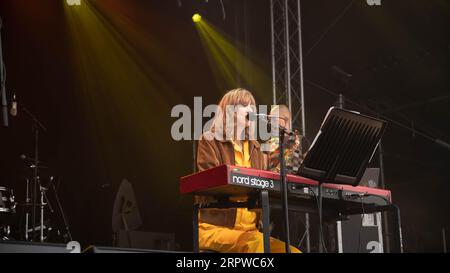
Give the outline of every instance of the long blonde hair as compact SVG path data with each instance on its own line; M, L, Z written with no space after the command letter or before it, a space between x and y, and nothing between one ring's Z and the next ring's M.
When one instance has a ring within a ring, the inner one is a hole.
M236 106L240 105L245 106L250 105L256 108L256 103L254 98L250 91L242 88L238 88L229 91L223 96L218 105L218 110L215 117L210 130L214 133L216 139L221 139L226 138L231 136L234 139L236 139L235 130L236 122L234 114L230 116L229 113L230 108L227 106ZM246 137L253 140L255 129L255 122L250 121L250 125L246 133ZM231 117L233 118L233 126L227 126L227 122ZM225 131L223 130L225 127Z

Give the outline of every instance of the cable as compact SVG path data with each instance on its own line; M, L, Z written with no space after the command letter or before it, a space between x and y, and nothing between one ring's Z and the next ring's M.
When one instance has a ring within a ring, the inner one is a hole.
M220 0L220 2L222 10L223 20L227 19L226 18L225 8L223 2L223 0Z
M297 245L297 248L300 248L301 244L302 244L304 239L305 239L306 234L309 233L309 226L306 226L306 225L300 217L300 219L301 221L305 227L305 231L302 236L302 237ZM307 188L314 193L314 192L310 186L305 186L302 188ZM317 205L318 204L317 202L317 198L316 201Z
M384 114L393 112L397 112L405 109L423 105L434 102L450 99L450 95L447 94L447 95L440 96L428 99L424 101L420 101L407 104L400 106L394 108L388 109L382 112Z
M315 198L318 209L320 210L320 204L319 199L314 190L309 186L304 186L304 188L307 187L313 194ZM328 253L326 246L324 241L323 230L321 223L319 223L320 225L320 231L322 235L322 237L321 235L322 240L323 241L318 243L322 243L322 245L325 251L325 253Z
M368 197L377 197L383 200L388 204L390 204L389 200L383 196L371 194L369 193L364 193L360 194L353 194L349 196L354 197L359 197L361 201L361 206L362 212L360 228L358 236L358 244L357 253L361 252L360 251L361 236L362 232L363 222L365 216L365 212L364 207L363 198Z
M323 39L326 35L331 29L334 25L336 25L339 21L345 14L352 5L354 1L355 0L352 0L336 18L325 30L316 42L312 45L310 49L306 52L305 57L307 57L311 52Z
M381 114L374 110L366 106L361 105L351 100L346 97L345 100L346 102L362 109L366 111L376 115L380 118L382 118L396 125L413 133L423 137L439 145L449 148L447 143L446 143L441 140L428 135L418 131L402 123L392 119L382 114ZM305 80L305 83L309 83L308 84L328 93L329 94L333 96L339 96L335 92L316 83L309 80Z

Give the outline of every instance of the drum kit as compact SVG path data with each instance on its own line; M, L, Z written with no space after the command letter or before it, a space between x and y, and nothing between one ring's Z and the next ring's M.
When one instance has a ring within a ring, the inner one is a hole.
M30 190L30 184L33 185L27 177L26 182L26 192L24 202L18 202L15 191L12 188L0 186L0 241L11 240L15 240L39 242L58 241L58 242L71 240L70 231L66 222L53 180L50 176L48 185L44 187L38 178L36 185L39 191L36 196L34 189ZM60 232L63 230L55 226L54 222L56 214L52 204L47 196L48 189L52 189L54 199L60 210L60 215L64 218L65 232Z
M4 240L8 240L40 242L67 242L72 240L70 230L58 195L54 177L50 175L40 176L42 169L49 169L38 158L38 148L39 130L46 131L46 129L34 115L24 107L21 109L28 115L32 122L34 135L34 157L30 158L23 154L20 157L26 164L27 175L25 177L25 189L21 203L16 198L17 191L11 188L0 185L0 241ZM57 204L57 210L55 211L52 204ZM48 197L51 193L52 203ZM55 222L60 222L56 228Z

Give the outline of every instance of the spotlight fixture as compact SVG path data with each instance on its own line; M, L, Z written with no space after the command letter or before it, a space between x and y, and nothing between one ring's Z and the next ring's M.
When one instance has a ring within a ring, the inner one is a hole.
M80 6L81 4L81 0L66 0L66 3L70 6Z
M197 13L193 15L192 18L193 22L196 23L200 22L202 18L200 14Z

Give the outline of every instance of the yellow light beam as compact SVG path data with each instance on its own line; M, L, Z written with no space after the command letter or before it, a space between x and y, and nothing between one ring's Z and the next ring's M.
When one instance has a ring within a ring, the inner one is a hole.
M169 112L170 106L165 96L170 90L167 83L156 77L149 77L148 72L144 70L139 60L129 44L103 16L90 1L84 1L82 6L75 8L64 5L67 20L68 34L73 66L76 73L77 82L75 88L78 93L80 107L83 111L89 136L93 146L93 153L105 173L113 175L120 171L114 167L123 165L120 149L132 150L143 158L139 162L151 162L158 153L162 158L164 151L155 151L154 146L159 135L154 133L159 131L170 123L170 116L163 115ZM117 146L118 141L126 141L128 145L121 147Z
M268 103L270 100L271 79L260 66L255 64L250 58L241 53L238 47L234 45L226 35L216 28L205 19L195 25L205 49L206 53L213 61L211 64L213 71L218 71L214 74L221 74L228 86L233 87L237 87L237 75L239 75L252 90L250 90Z

